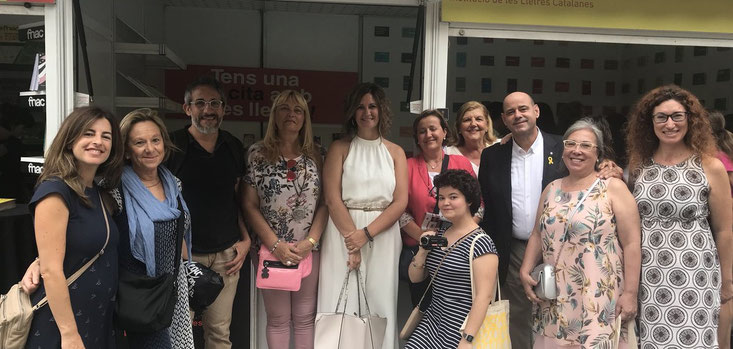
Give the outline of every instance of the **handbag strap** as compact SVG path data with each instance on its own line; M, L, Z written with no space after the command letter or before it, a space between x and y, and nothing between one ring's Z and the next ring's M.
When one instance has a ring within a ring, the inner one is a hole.
M637 341L636 334L634 330L634 326L635 322L632 319L626 322L627 326L627 343L629 348L637 348ZM620 315L616 317L615 324L615 331L613 335L612 344L612 349L618 349L620 342L620 335L622 328L623 320Z
M97 260L99 256L101 256L106 248L109 241L110 233L109 223L104 203L102 200L101 193L98 193L103 215L105 221L106 229L106 239L104 244L99 253L94 256L73 274L67 279L67 287L71 285L75 281ZM39 309L47 304L48 301L47 296L41 299L32 309L34 311Z
M559 258L563 251L564 246L567 241L567 233L571 220L577 212L581 205L590 194L591 192L600 181L600 178L596 178L596 179L587 190L587 191L579 200L573 210L568 216L565 226L564 231L562 238L564 239L562 243L554 264L552 269L556 269L558 263L560 258Z
M432 274L431 279L422 296L421 297L417 307L420 307L422 304L423 299L424 299L431 287L440 268L447 257L458 244L463 240L470 235L470 232L463 236L451 245L444 256L443 256L436 269L434 273Z
M180 214L177 220L176 231L177 234L176 239L176 250L174 264L174 269L173 274L177 277L173 280L177 280L181 258L182 250L182 243L184 234L185 226L185 211L183 210L182 203L180 197L177 198L178 207ZM188 259L192 259L190 255Z
M472 299L475 299L475 294L476 296L475 289L474 274L473 261L474 251L475 245L477 240L483 236L488 236L483 232L478 234L474 237L470 246L469 255L469 265L471 284L471 289ZM494 297L492 297L491 303L495 302L497 293L498 293L498 300L501 301L501 295L499 279L497 276L497 286L495 292Z
M440 170L439 174L443 174L448 168L449 158L450 158L448 154L444 154L442 162L441 170ZM434 206L433 213L438 215L439 211L437 196L437 191L436 193L436 202Z

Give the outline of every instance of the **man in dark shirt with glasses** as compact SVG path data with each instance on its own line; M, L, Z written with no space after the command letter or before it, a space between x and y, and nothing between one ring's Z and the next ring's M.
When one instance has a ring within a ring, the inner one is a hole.
M239 273L250 247L250 239L241 215L239 199L240 180L245 171L244 150L241 142L228 132L220 129L224 114L225 103L221 85L212 77L204 76L191 83L185 91L183 110L191 118L192 124L171 134L172 140L181 151L172 153L166 166L182 181L183 195L192 216L192 244L193 260L208 266L223 277L225 286L215 301L202 314L205 344L206 349L232 348L229 338L233 304L239 278Z

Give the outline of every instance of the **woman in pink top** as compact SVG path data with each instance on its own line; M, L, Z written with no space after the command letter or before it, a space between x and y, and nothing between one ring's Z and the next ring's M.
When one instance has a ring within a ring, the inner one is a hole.
M418 249L418 241L424 231L438 229L434 226L440 222L433 185L433 178L444 169L463 169L475 177L471 163L466 157L459 155L448 155L444 153L443 147L451 137L448 125L441 113L436 110L425 110L413 121L413 133L415 142L421 150L418 154L407 160L408 174L408 204L405 213L400 220L402 231L403 248L400 260L400 278L409 281L406 277L409 263ZM410 283L410 288L413 305L417 304L429 281L416 284ZM426 307L429 302L425 301Z
M721 112L715 110L708 112L713 133L715 137L718 150L717 157L723 164L728 175L732 190L733 188L733 160L733 135L725 129L725 118ZM721 305L718 330L718 340L720 349L730 349L731 337L731 330L733 322L733 302L728 302Z

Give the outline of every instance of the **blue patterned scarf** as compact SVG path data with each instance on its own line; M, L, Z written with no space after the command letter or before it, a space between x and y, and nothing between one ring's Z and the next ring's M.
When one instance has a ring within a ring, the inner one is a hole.
M158 166L158 173L167 198L162 203L147 189L131 166L127 165L123 169L121 181L124 204L128 222L129 230L130 246L133 257L145 264L147 276L155 276L156 267L155 252L155 235L154 222L163 222L177 219L181 213L178 207L178 198L180 198L183 210L188 213L188 208L178 188L177 180L173 174L163 166ZM189 250L191 246L190 224L183 235Z

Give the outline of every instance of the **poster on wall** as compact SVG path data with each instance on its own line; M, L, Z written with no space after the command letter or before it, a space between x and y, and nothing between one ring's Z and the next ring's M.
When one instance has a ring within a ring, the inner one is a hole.
M354 72L337 72L237 67L192 65L188 65L186 70L165 70L165 95L172 100L182 103L186 86L200 76L209 75L221 82L227 102L224 119L246 121L267 121L272 101L282 90L291 89L301 92L308 103L311 113L312 123L331 124L342 124L344 117L344 99L358 81L358 74ZM166 114L170 118L188 118L184 113L178 114Z

